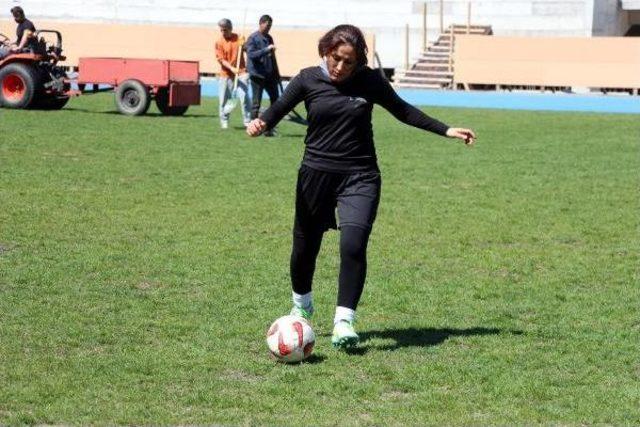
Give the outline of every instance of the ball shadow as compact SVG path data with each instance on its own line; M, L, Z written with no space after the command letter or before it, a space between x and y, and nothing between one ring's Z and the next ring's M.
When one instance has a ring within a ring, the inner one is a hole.
M327 358L325 355L319 354L313 354L299 364L315 364L324 362Z

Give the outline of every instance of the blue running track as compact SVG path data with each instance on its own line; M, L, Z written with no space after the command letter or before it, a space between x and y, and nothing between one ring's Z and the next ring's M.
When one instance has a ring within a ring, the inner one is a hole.
M401 89L397 92L405 101L418 106L432 106L523 110L592 112L640 114L640 96L620 95L584 95L561 93L550 94L538 93L478 91L448 91L434 90ZM202 96L217 96L218 89L216 79L203 79L201 83L202 87Z

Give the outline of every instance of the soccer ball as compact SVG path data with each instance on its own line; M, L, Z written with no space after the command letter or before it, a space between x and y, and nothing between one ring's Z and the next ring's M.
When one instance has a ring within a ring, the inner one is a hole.
M309 323L304 319L298 316L286 315L275 320L267 331L267 342L271 355L278 361L288 363L300 362L311 355L315 342L315 335Z

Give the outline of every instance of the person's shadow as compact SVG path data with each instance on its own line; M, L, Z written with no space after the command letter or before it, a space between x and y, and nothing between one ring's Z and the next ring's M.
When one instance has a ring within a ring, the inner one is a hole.
M493 328L476 327L474 328L460 329L446 328L416 328L394 329L377 330L363 331L360 335L360 346L348 352L361 355L372 349L387 351L391 351L406 347L427 347L439 345L451 337L464 337L473 336L496 335L505 332L504 330ZM392 339L393 343L371 343L377 339L381 339L387 341ZM505 331L517 335L521 335L522 331Z

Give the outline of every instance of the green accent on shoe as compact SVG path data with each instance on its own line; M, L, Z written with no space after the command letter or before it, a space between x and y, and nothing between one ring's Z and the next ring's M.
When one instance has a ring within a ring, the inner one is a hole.
M306 309L297 306L293 306L289 315L301 317L307 320L311 320L314 310L313 311L313 306L311 306Z
M335 324L331 341L333 346L340 349L346 349L353 348L357 346L359 342L359 337L355 331L354 327L352 322L345 321L341 321Z

